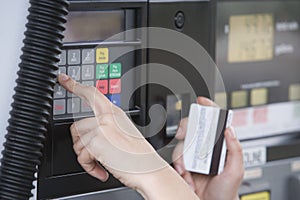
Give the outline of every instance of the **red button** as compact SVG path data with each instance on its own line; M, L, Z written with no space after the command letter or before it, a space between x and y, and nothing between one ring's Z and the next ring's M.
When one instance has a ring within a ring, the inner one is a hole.
M248 121L247 122L248 111L246 110L237 110L239 111L234 111L232 122L232 126L237 127L239 127L246 126Z
M256 124L264 124L268 122L268 109L266 107L262 107L260 108L255 108L253 112L253 122Z
M109 90L110 94L116 94L121 93L121 79L111 79L110 82L110 88Z
M108 80L98 80L96 83L96 88L103 94L107 94L108 92Z
M64 110L64 105L55 105L54 108L54 110L60 111Z

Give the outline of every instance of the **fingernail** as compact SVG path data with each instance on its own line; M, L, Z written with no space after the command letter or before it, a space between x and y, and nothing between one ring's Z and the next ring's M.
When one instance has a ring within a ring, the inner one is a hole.
M182 175L183 174L183 170L181 166L179 165L175 165L175 168L178 173L178 174Z
M106 171L106 176L105 181L107 181L109 177L109 173L107 172Z
M65 75L67 74L62 73L59 75L61 80L63 81L67 81L69 78L69 76Z
M229 127L228 131L229 129L229 136L234 139L236 138L236 134L233 128L231 127Z

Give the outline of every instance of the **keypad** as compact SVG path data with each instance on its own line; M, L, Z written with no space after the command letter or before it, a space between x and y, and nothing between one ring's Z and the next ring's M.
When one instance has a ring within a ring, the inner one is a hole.
M95 54L94 49L83 49L82 52L82 64L93 64L95 60Z
M77 50L68 50L68 63L69 65L80 64L80 51L79 49Z
M70 114L79 113L80 109L80 99L78 98L70 98L72 99L68 99L67 102L67 113Z
M66 51L64 50L62 50L61 54L59 56L60 61L59 61L58 65L65 65L66 63Z
M66 94L66 90L61 86L57 84L56 84L54 88L54 99L61 98L65 98Z
M120 103L121 99L120 96L121 98L120 94L111 94L109 95L108 96L109 100L113 103L117 105L120 105L121 101Z
M82 80L89 80L94 79L94 65L82 65L82 74L81 74L82 76Z
M121 79L110 79L109 82L109 93L112 94L117 94L121 92Z
M97 64L96 67L96 79L108 79L108 64Z
M97 80L96 83L96 88L103 94L108 94L108 80Z
M109 61L109 52L108 48L98 48L96 51L96 62L99 63L108 63Z
M68 70L67 73L70 77L77 81L81 80L80 79L80 66L69 66L67 70Z
M112 78L120 78L121 76L121 63L114 63L110 64L110 72L109 77Z
M53 103L53 114L56 115L61 115L66 113L66 103L65 99L60 99L58 100L54 100Z
M118 106L121 106L121 89L122 63L118 62L114 62L110 63L109 58L109 48L84 48L82 49L69 49L63 50L60 56L59 69L56 73L65 73L77 81L85 85L94 86L113 103ZM59 117L66 118L72 118L72 114L88 114L92 113L91 107L83 100L68 92L61 86L57 83L54 88L53 101L53 114L54 118Z

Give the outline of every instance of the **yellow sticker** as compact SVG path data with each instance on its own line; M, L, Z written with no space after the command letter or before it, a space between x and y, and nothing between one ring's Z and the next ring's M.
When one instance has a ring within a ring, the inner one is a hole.
M226 109L227 105L227 96L225 92L221 92L219 93L215 93L215 99L214 97L215 102L220 108L225 109Z
M180 100L176 102L175 106L175 110L179 111L182 110L182 100Z
M300 84L292 84L291 86L290 84L289 91L289 100L293 101L294 100L300 100Z
M231 16L229 20L230 31L229 32L228 63L238 62L247 62L256 61L271 60L273 57L274 30L274 18L272 14L266 13L261 14L239 15Z
M248 102L248 95L247 91L246 91L240 90L242 91L236 91L232 92L231 97L231 104L232 108L237 108L247 106Z
M258 89L252 89L251 92L251 105L253 106L266 104L267 103L268 91L266 88L260 88Z
M249 194L241 196L241 200L270 200L270 193L267 191L263 191L265 192L261 192Z
M96 51L96 62L99 63L108 63L109 59L109 53L108 48L98 48Z

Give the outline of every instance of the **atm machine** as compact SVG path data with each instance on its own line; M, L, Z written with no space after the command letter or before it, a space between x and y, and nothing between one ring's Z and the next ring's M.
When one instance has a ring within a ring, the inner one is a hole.
M208 52L213 52L213 46L210 40L213 27L209 20L212 14L211 1L173 1L140 0L82 1L70 0L69 13L67 17L65 36L61 53L58 72L65 73L81 83L94 86L115 104L124 110L137 126L141 127L141 131L156 149L164 149L161 154L166 160L170 160L172 151L176 143L173 140L177 125L181 117L186 116L192 99L191 92L177 82L178 86L175 94L165 85L157 83L162 82L174 83L174 78L169 74L157 74L155 70L150 67L151 63L158 63L179 72L192 85L199 85L191 89L196 90L196 95L210 96L208 90L213 88L214 69L207 66L197 66L206 68L210 83L205 83L202 76L193 72L193 66L184 58L167 49L161 49L150 45L157 40L151 31L144 31L144 27L155 27L170 30L177 33L183 33L197 43L201 44ZM38 199L115 199L143 199L136 192L126 188L117 180L111 176L107 182L103 183L85 173L78 163L76 156L73 151L69 128L72 123L76 120L93 115L90 108L83 101L64 90L60 85L56 84L54 88L53 103L53 110L48 129L42 162L39 168L36 193ZM166 117L165 115L172 116L172 120L153 120ZM154 113L152 108L161 108ZM162 127L158 131L156 127Z
M299 28L300 18L300 1L283 1L277 0L269 1L265 0L255 1L219 1L217 4L216 31L216 62L222 76L226 89L226 93L218 92L218 82L216 88L215 101L224 107L230 108L234 110L233 124L243 147L245 170L244 182L240 188L240 199L245 200L268 200L299 199L300 140L299 136L300 124L300 64L300 32Z

